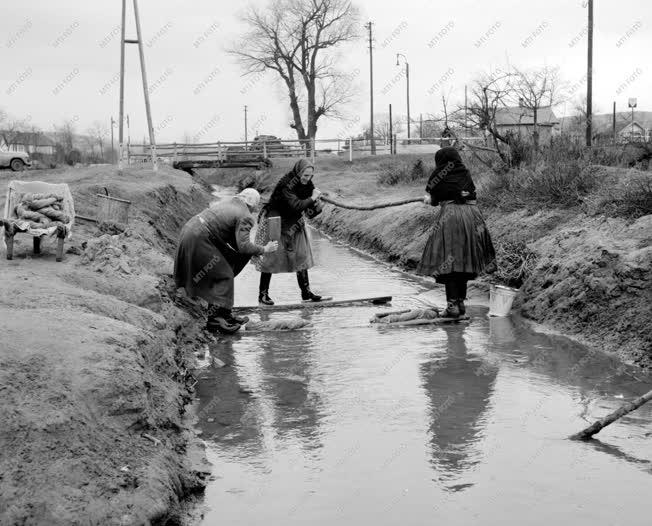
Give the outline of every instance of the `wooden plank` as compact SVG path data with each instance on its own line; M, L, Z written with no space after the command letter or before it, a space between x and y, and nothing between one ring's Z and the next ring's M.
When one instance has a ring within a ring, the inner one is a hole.
M270 306L261 305L239 306L235 306L233 310L242 312L261 311L279 311L320 308L340 306L352 306L363 303L382 304L391 302L393 296L378 296L374 297L358 298L342 300L329 300L317 302L305 302L289 304L277 304Z
M458 318L444 318L422 319L408 320L408 321L389 323L373 323L371 324L380 327L390 327L409 326L432 325L438 325L454 323L465 322L470 322L470 316L462 316Z

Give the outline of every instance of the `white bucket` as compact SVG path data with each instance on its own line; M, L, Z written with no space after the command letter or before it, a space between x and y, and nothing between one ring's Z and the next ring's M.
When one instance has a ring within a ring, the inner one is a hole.
M490 301L489 316L498 316L503 317L509 315L513 301L519 289L516 289L500 285L492 285L490 291Z

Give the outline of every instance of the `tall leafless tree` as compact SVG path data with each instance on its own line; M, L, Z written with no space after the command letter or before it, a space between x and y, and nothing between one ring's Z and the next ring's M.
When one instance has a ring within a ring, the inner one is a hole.
M100 150L100 157L104 162L104 143L107 137L109 132L107 126L103 122L99 121L94 121L92 125L87 132L89 136L92 140L93 144L98 146Z
M382 114L374 114L374 137L378 138L386 143L389 138L390 126L389 115L387 112ZM405 129L405 123L398 117L392 116L392 134L401 134ZM363 134L365 138L370 138L370 127L368 122L364 128Z
M290 125L296 131L298 139L303 141L315 138L319 119L324 116L338 116L338 107L350 100L352 95L352 77L336 67L338 46L359 37L360 24L358 11L349 0L272 0L265 9L250 7L242 17L249 29L237 46L230 50L244 68L246 74L258 74L268 69L277 72L288 91L292 121Z
M558 75L558 68L545 66L541 69L528 71L513 67L512 98L512 103L517 104L522 110L524 115L531 116L533 120L533 130L532 137L534 150L539 151L539 111L545 107L552 107L560 102L560 83Z

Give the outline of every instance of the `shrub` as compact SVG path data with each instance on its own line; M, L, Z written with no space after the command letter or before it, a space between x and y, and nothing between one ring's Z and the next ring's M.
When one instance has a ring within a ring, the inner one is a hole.
M497 268L490 281L519 289L532 273L536 265L537 258L535 253L528 248L525 242L521 241L505 241L496 245L496 260Z
M433 167L427 166L419 159L414 162L410 162L403 160L391 160L381 163L379 167L380 172L377 177L378 184L391 186L399 184L408 184L425 179L430 173Z

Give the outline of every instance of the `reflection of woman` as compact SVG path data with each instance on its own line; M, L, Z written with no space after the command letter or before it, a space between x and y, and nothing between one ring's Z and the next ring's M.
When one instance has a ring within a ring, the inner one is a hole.
M421 375L424 389L431 401L431 421L430 428L433 462L441 477L445 479L451 478L472 466L475 462L470 459L470 446L478 440L480 421L483 412L487 409L497 372L496 368L478 359L470 358L467 354L467 349L462 331L458 327L445 329L448 347L445 358L440 353L434 354L429 362L425 362L421 367Z
M311 218L321 211L319 200L320 193L312 183L314 168L307 159L301 159L294 166L277 184L268 203L261 212L259 229L256 236L256 243L265 244L269 239L269 235L267 218L281 217L281 237L277 251L272 254L267 254L256 262L256 267L261 273L259 289L259 303L266 305L274 304L269 295L269 288L272 274L281 273L296 272L298 283L301 290L301 296L303 301L320 301L322 297L310 291L308 271L314 264L310 241L305 222L304 214Z
M228 333L236 332L248 320L232 316L234 294L234 278L244 267L252 256L270 252L276 250L277 243L271 241L264 246L254 245L250 240L250 232L254 222L252 211L259 205L260 194L254 189L246 189L234 197L219 202L190 219L182 229L175 259L174 276L177 287L184 287L190 297L200 297L209 302L207 330Z
M476 191L469 172L464 165L458 151L452 147L446 147L437 151L435 155L436 167L431 176L426 187L427 194L424 199L425 204L440 205L440 209L434 220L434 227L425 246L421 260L417 268L419 274L435 276L438 283L444 283L446 290L447 308L442 315L446 317L458 317L465 314L465 304L468 281L474 279L495 260L495 251L488 231L481 213L476 205Z

